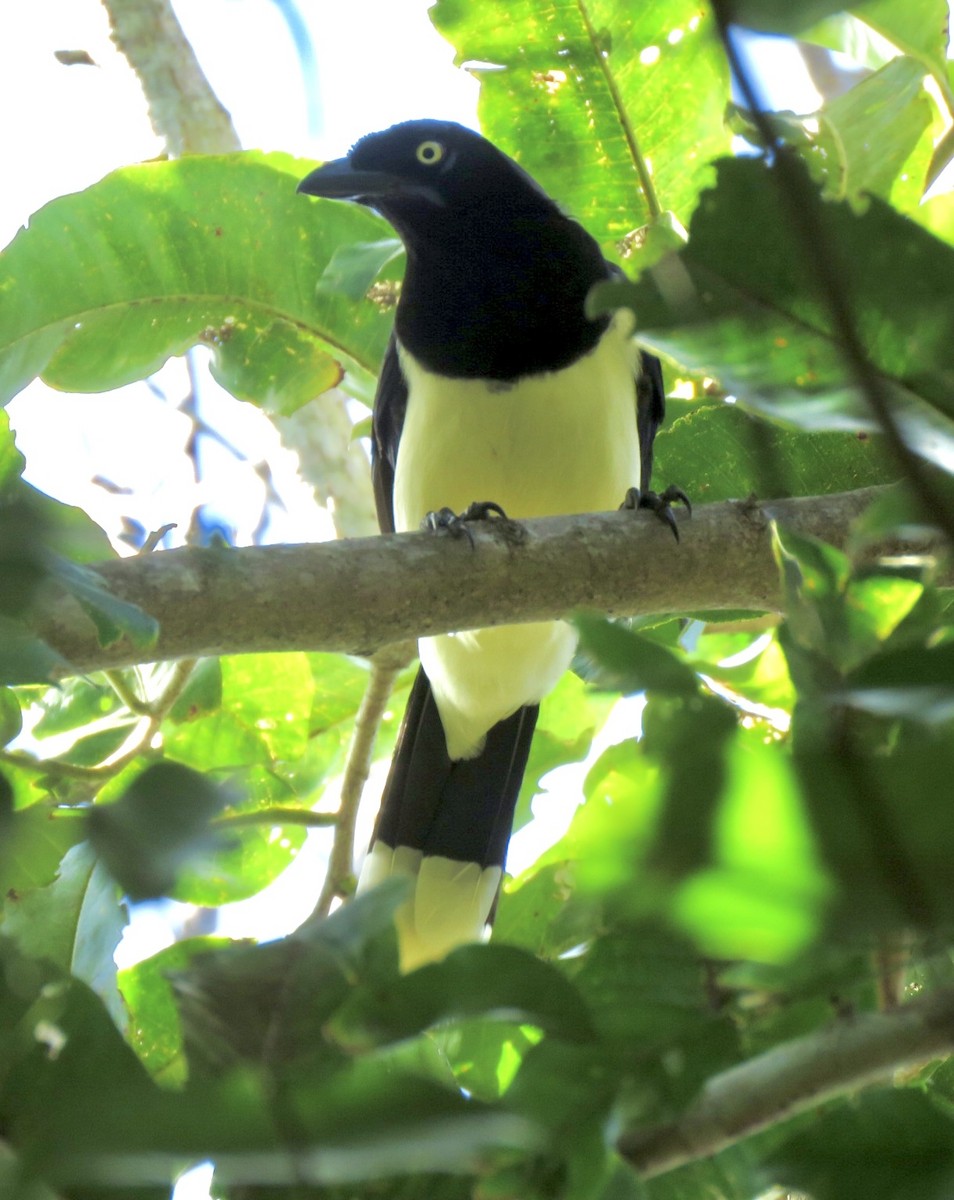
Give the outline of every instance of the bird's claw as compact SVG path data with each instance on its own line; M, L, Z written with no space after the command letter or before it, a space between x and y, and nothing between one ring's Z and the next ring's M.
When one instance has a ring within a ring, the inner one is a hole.
M621 508L627 510L646 509L651 511L670 528L677 542L679 541L679 532L672 506L676 502L684 504L690 517L692 512L691 503L685 492L674 485L670 485L661 493L650 491L642 492L639 488L631 487L627 492Z
M508 520L503 508L493 501L471 502L464 512L458 514L448 507L427 513L421 524L422 530L434 532L446 531L453 537L467 536L472 547L475 545L473 535L469 527L469 523L493 519Z

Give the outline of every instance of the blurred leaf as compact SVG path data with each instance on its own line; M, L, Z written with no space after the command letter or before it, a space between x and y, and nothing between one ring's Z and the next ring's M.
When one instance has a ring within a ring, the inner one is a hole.
M117 978L119 989L129 1014L129 1039L140 1059L155 1080L167 1086L182 1086L188 1075L179 1017L169 976L186 971L193 958L202 953L213 953L230 945L226 939L192 938L174 944L129 968L119 971Z
M864 0L854 6L857 17L879 33L905 54L913 55L920 58L925 69L936 75L945 75L947 64L949 10L945 0L908 0L902 5L886 0Z
M693 219L687 248L648 271L636 283L602 284L593 295L593 311L625 305L637 312L641 339L648 347L719 381L744 404L768 418L807 430L874 430L876 426L846 366L826 305L820 299L802 244L795 236L776 179L762 163L750 160L720 160L717 187L706 194ZM946 378L954 367L954 348L944 303L954 271L954 251L874 198L864 214L856 215L847 204L819 202L816 189L805 178L804 193L831 248L837 247L839 281L852 300L859 336L892 401L894 413L910 448L949 470L954 463L954 411Z
M354 302L362 300L373 282L388 264L403 254L403 245L398 238L386 238L379 241L344 244L335 249L329 262L316 285L318 291L339 294Z
M592 1030L587 1012L575 990L558 971L515 947L494 944L490 946L464 946L451 953L442 963L430 964L396 980L389 988L379 984L374 993L358 995L333 1017L328 1028L335 1040L351 1052L365 1051L375 1045L409 1037L442 1020L480 1014L534 1025L570 1039L585 1040Z
M650 867L676 879L711 862L713 825L725 783L727 758L737 731L735 714L725 703L710 696L697 695L688 698L662 701L652 696L644 717L643 752L659 761L665 772L665 800L658 819L653 847L649 859Z
M306 655L297 653L229 656L220 660L222 679L222 705L224 710L234 715L239 722L262 737L274 759L295 759L304 752L308 736L314 686Z
M870 659L846 678L844 688L833 697L836 701L882 717L894 717L935 724L954 721L954 641L929 648L906 647Z
M172 893L175 899L196 905L215 906L242 900L255 895L272 882L293 862L308 833L304 825L282 820L281 814L287 808L294 812L302 811L294 802L294 793L287 783L261 766L225 774L224 785L233 799L215 822L214 829L224 836L200 858L181 866ZM245 818L278 813L269 820L254 823Z
M96 860L87 842L70 847L61 861L56 879L44 887L35 888L19 898L8 895L3 907L2 927L5 935L11 938L25 955L46 960L86 983L101 999L119 1028L125 1028L127 1017L117 990L113 953L120 940L126 920L113 880Z
M730 0L726 5L728 21L769 33L796 34L830 14L841 10L844 6L844 0L802 0L795 6L784 0ZM864 4L868 0L858 0Z
M8 501L12 495L26 465L24 457L18 449L15 440L6 411L0 411L0 503Z
M871 194L891 201L903 169L931 125L934 110L923 88L925 66L912 58L902 56L891 61L824 105L818 112L804 116L791 113L772 114L770 120L776 133L802 153L812 172L824 186L824 194L830 199L849 199L863 210ZM927 155L923 155L920 178L910 180L911 207L915 207L924 190ZM751 142L761 142L754 125L745 128L745 135Z
M820 934L832 888L822 868L819 853L790 760L782 744L766 742L758 729L742 730L729 746L725 764L725 784L712 832L711 861L684 882L673 902L673 918L705 955L722 960L744 959L760 962L784 962L805 951Z
M946 1200L954 1187L954 1125L929 1099L915 1091L867 1091L848 1105L841 1105L816 1119L810 1128L795 1135L773 1152L767 1165L772 1177L787 1187L811 1192L812 1200Z
M509 882L502 893L494 923L494 942L515 944L544 959L552 959L584 943L591 935L599 920L601 905L591 897L577 895L574 865L565 861L536 864L519 880Z
M324 1070L343 1063L345 1055L324 1033L325 1024L359 983L391 978L397 973L397 949L392 916L405 893L405 886L387 884L357 897L326 919L311 919L284 939L257 946L233 944L215 952L194 956L186 969L173 975L172 981L191 1069L206 1074L220 1072L224 1066L243 1059L277 1070L313 1071L319 1062Z
M923 586L915 581L886 574L850 578L847 556L824 543L776 526L773 545L780 568L789 630L793 639L829 668L832 688L836 686L836 674L853 669L879 650L895 629L913 609L923 594Z
M222 704L222 672L219 658L206 658L198 661L190 674L185 686L177 697L169 715L171 720L178 722L190 721L219 709Z
M47 683L64 674L69 674L73 669L70 663L45 642L17 622L0 615L0 683L14 685L34 683Z
M589 686L574 673L567 671L554 689L542 702L514 821L514 830L519 830L532 819L531 805L544 787L542 777L558 767L582 761L587 756L596 730L604 723L616 699Z
M723 113L727 68L708 15L690 0L675 0L665 5L620 6L609 0L595 0L584 7L558 0L493 0L478 7L461 0L440 0L430 14L438 30L455 45L457 65L473 61L500 65L502 70L482 72L479 108L482 131L523 166L607 248L648 223L651 213L642 194L626 128L635 129L641 154L648 160L659 204L685 222L711 177L708 162L730 146Z
M137 606L123 600L111 593L102 578L89 568L60 559L53 567L51 573L54 579L75 598L96 626L100 646L111 646L125 636L140 650L155 644L159 632L158 622Z
M43 713L32 729L33 736L39 739L77 730L84 726L116 713L121 707L121 702L112 687L105 684L102 677L77 676L66 679L54 688L47 689L37 702Z
M839 889L831 917L839 931L855 934L915 928L925 930L948 929L954 919L954 907L949 886L949 864L954 853L954 812L939 799L947 795L954 772L954 743L949 726L939 730L909 724L892 728L890 739L879 723L872 729L856 715L837 711L807 714L796 747L794 760L822 859ZM890 746L890 752L873 753L867 743L874 733Z
M316 293L315 285L338 245L374 238L387 228L359 206L314 202L295 194L295 185L310 166L281 154L250 153L219 157L199 156L122 168L79 194L58 198L36 213L0 258L3 338L0 342L0 389L7 400L36 375L62 390L105 390L152 374L168 358L202 341L213 349L214 371L241 397L266 405L277 400L283 412L321 391L338 377L337 359L364 378L377 367L387 338L388 320L369 303L359 310L342 297ZM304 263L302 271L275 269L279 263Z
M148 767L132 781L118 800L91 808L88 818L90 842L107 868L123 889L134 901L167 895L174 886L178 872L191 861L208 853L221 843L221 834L215 833L211 821L229 801L229 796L204 776L177 763L159 762Z
M627 693L648 690L664 695L687 697L697 694L699 685L695 673L665 647L604 618L581 614L573 620L579 630L583 649L595 659L603 670L606 685Z
M9 688L0 688L0 746L5 746L19 735L22 728L22 717L20 705L16 696Z

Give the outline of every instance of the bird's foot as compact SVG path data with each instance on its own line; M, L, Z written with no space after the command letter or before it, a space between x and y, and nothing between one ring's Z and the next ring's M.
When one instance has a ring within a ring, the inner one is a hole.
M508 521L505 511L499 504L489 501L471 503L464 512L458 514L446 507L427 513L421 524L421 529L433 532L446 531L456 538L466 536L473 547L475 543L469 525L475 522L496 519Z
M661 493L650 491L642 492L639 488L629 487L620 509L628 510L647 509L651 511L670 528L677 542L679 541L679 532L672 506L676 502L684 504L690 517L692 512L690 500L684 491L672 484Z

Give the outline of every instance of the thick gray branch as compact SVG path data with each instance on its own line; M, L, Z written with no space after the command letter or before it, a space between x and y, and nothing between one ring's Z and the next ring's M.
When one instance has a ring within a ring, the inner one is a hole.
M668 1125L624 1133L616 1145L620 1153L645 1177L652 1177L723 1150L736 1141L836 1097L889 1078L894 1072L954 1053L954 990L948 988L889 1012L864 1015L841 1020L829 1028L779 1046L762 1055L712 1078L680 1120Z
M219 549L181 549L101 564L96 568L112 592L156 616L162 628L158 643L146 652L123 641L105 649L98 644L92 623L73 600L61 594L44 596L34 622L35 630L82 671L152 660L247 652L303 649L367 653L389 643L423 635L484 626L565 617L581 609L617 615L726 610L772 611L778 604L778 578L770 547L769 523L772 516L791 528L844 546L852 521L878 492L877 488L835 495L764 503L728 502L700 508L691 520L680 519L681 543L650 514L615 513L537 520L515 527L492 521L474 529L474 546L464 537L418 533L309 545ZM941 552L940 542L880 547L885 552Z
M215 96L177 19L168 0L102 0L109 16L113 39L138 76L148 103L151 122L156 133L165 140L170 155L176 158L186 153L225 153L242 149L228 113Z

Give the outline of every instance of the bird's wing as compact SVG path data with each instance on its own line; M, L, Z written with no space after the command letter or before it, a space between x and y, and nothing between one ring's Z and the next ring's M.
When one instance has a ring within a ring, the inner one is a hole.
M392 333L380 371L372 419L372 482L379 528L382 533L394 532L393 492L396 461L407 408L408 391L399 362L395 335Z
M640 448L641 468L640 490L644 493L649 492L653 462L653 445L656 433L665 416L665 393L661 365L658 358L642 350L641 355L641 370L636 382L637 406L637 425Z

